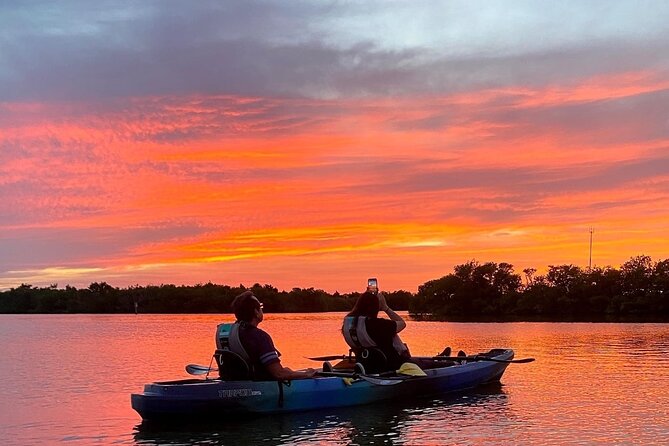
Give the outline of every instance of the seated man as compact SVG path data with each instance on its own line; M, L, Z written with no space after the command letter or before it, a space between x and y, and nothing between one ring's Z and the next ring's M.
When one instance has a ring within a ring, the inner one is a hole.
M231 332L229 346L230 350L241 356L248 364L254 379L259 380L287 380L309 378L314 376L316 371L311 368L301 371L295 371L281 365L278 353L269 334L256 326L263 321L263 306L251 291L246 291L236 297L232 303L232 309L237 319Z

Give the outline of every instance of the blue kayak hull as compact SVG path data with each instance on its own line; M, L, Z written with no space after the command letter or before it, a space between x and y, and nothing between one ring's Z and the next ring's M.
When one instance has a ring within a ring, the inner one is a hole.
M465 390L500 380L508 364L488 361L476 361L447 367L425 370L427 377L402 377L400 383L381 379L367 381L363 379L353 379L338 377L319 377L281 383L274 381L226 381L218 379L194 379L166 382L158 382L145 385L143 394L131 394L131 406L146 420L227 417L231 415L266 414L294 412L369 404L385 400L421 397ZM513 351L499 349L489 352L491 358L502 360L513 359Z

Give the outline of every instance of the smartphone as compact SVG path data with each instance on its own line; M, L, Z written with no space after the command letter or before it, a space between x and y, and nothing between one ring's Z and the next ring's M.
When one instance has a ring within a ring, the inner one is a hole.
M371 289L375 291L378 291L378 282L376 278L369 278L368 281L367 285L368 289Z

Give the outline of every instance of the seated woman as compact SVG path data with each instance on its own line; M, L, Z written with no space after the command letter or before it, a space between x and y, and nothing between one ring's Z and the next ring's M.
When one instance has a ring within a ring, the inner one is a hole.
M403 363L411 360L411 356L408 347L401 340L398 335L406 326L406 321L389 307L382 292L376 293L368 290L359 297L352 310L344 319L342 332L347 343L354 352L358 361L362 362L368 372L372 372L397 369ZM378 311L384 311L390 319L378 318Z
M399 369L402 363L412 362L424 369L453 365L451 361L440 361L424 358L412 358L407 345L400 338L398 333L406 328L406 323L403 318L389 307L382 292L377 293L369 289L357 299L352 311L345 316L343 325L342 332L347 343L356 356L356 361L362 363L367 373L375 373ZM389 319L378 317L379 310L385 312ZM441 353L447 357L450 353L450 346Z

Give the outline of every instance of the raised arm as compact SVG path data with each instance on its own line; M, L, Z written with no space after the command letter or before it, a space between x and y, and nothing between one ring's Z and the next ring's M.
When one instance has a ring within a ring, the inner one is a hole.
M396 322L397 327L396 332L398 333L402 331L406 327L406 323L403 318L394 311L389 307L386 301L385 296L382 292L378 292L379 302L379 309L387 314L390 319Z

